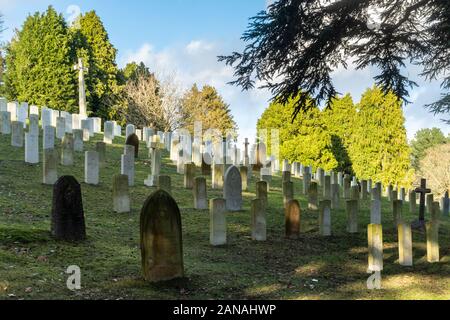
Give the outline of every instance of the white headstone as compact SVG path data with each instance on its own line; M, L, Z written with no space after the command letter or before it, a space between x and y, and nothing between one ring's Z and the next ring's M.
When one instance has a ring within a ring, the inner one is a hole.
M26 127L26 123L28 118L28 114L29 110L28 103L24 102L19 106L18 111L18 113L17 118L20 123L21 121L24 127L25 129Z
M11 125L11 146L14 147L22 148L24 145L24 130L23 123L18 121L13 121Z
M58 139L62 140L66 132L65 127L65 122L66 124L65 118L61 117L59 117L57 118L56 129L56 135L57 139Z
M39 136L31 133L26 132L28 133L25 133L25 162L31 164L35 164L39 163Z
M55 128L51 126L47 125L49 126L44 127L43 134L43 148L44 150L49 149L54 149L55 147Z
M114 139L114 123L110 121L108 121L104 123L104 142L107 144L112 144Z
M10 112L11 116L11 121L17 121L18 117L18 110L19 106L17 101L16 103L15 101L13 102L8 102L7 107L7 111Z
M134 160L135 162L134 156L134 152L132 152L132 153L124 155L121 156L121 174L126 175L128 176L129 186L134 186L135 165Z
M98 185L99 183L99 156L98 152L94 151L86 151L85 154L85 183L87 184L94 185Z
M135 127L133 124L128 124L126 127L126 133L125 138L128 138L131 134L135 133L136 128Z

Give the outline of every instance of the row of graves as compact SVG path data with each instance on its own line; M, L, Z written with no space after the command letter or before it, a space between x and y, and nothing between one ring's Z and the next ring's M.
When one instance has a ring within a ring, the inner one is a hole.
M182 223L179 206L172 195L171 179L170 175L161 175L162 155L164 151L170 154L170 159L177 168L177 173L184 176L184 188L192 190L193 207L198 210L210 210L210 244L215 247L227 244L227 213L241 211L243 206L243 193L247 190L252 176L258 177L256 184L256 199L251 200L251 238L255 241L267 241L267 231L268 197L273 175L281 174L283 201L285 216L285 237L293 239L299 238L302 209L294 191L293 177L302 180L302 194L308 198L308 209L318 212L319 235L326 237L332 236L333 211L345 208L348 233L360 233L359 213L362 202L370 202L370 224L368 228L368 270L375 272L383 270L383 232L381 206L382 196L387 197L390 203L395 226L398 230L398 247L399 263L403 266L413 266L412 230L417 229L426 232L427 250L427 262L439 262L439 217L449 215L449 196L447 192L440 203L435 201L424 179L418 189L408 190L367 180L361 180L341 172L328 172L295 162L279 161L274 157L267 157L264 143L255 143L250 147L247 139L242 153L230 137L202 142L182 132L156 132L151 128L138 129L130 124L125 127L126 142L121 156L120 174L113 177L112 199L114 211L118 213L126 213L131 211L130 191L135 185L135 163L141 145L147 147L152 170L143 183L149 187L156 187L157 191L150 195L143 205L140 218L140 234L143 276L147 281L155 282L184 277L183 250L181 227ZM42 137L43 157L42 184L53 185L53 200L51 220L51 233L56 240L81 241L87 239L80 183L72 176L58 176L58 166L73 166L75 152L84 152L84 183L91 185L99 185L99 172L104 165L106 151L116 137L122 135L122 128L113 121L102 122L100 118L91 118L45 108L39 108L0 99L0 131L2 135L11 135L11 147L24 149L24 163L33 164L40 163L38 138ZM96 133L104 133L103 142L96 142L96 150L84 151L84 144ZM419 212L419 220L411 223L402 217L407 202L411 213ZM223 190L223 198L208 199L208 189ZM207 186L207 176L211 177L212 184ZM425 220L426 210L431 219Z

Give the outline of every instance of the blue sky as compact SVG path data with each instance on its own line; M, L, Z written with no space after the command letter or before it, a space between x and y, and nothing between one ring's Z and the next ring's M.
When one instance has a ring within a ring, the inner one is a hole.
M266 7L267 0L131 0L127 1L111 0L92 0L88 1L66 0L51 1L47 0L0 0L0 11L4 16L6 29L1 40L10 40L15 28L19 28L28 14L44 10L51 4L69 20L77 11L70 8L78 8L83 12L95 9L103 21L113 44L119 50L118 63L121 67L129 61L143 61L155 71L166 74L174 74L181 86L189 88L193 83L214 85L229 104L240 129L240 140L246 137L253 139L257 119L268 105L269 93L262 90L243 92L238 88L226 85L232 78L233 70L218 62L215 56L243 48L240 37L247 25L249 18ZM446 134L450 134L450 126L446 125L423 108L424 105L437 99L441 91L438 82L428 83L416 76L420 70L410 66L406 72L420 85L411 92L412 103L404 108L408 137L412 138L417 129L436 126L441 128ZM356 71L351 65L348 70L340 69L335 72L333 78L339 92L345 93L350 92L356 102L361 94L367 88L372 86L376 70L371 69Z

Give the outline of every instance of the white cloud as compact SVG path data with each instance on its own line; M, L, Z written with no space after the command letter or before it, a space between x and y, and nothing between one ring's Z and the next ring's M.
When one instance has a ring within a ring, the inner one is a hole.
M240 88L228 84L233 78L233 69L221 62L217 62L217 56L233 50L217 43L202 40L195 40L183 45L177 45L159 50L149 43L144 44L138 49L134 51L127 51L120 64L122 66L129 62L143 62L153 71L159 73L175 72L178 81L186 91L195 83L199 86L207 85L211 85L215 87L224 99L230 106L233 116L239 127L239 143L243 143L245 138L249 138L250 141L254 141L255 137L257 120L268 105L268 100L270 96L266 90L253 90L246 92L242 92Z

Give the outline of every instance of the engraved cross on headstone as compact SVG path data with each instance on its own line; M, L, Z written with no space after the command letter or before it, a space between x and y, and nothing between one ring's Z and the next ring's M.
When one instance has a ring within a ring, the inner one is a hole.
M420 187L415 189L415 192L420 194L419 218L419 222L413 224L417 227L423 227L425 223L425 208L426 194L431 193L431 189L426 188L426 179L421 179L421 183Z
M78 58L78 63L74 66L74 70L78 71L79 73L79 114L82 116L86 117L87 115L86 96L85 87L84 72L88 72L88 68L84 67L83 63L82 58Z

